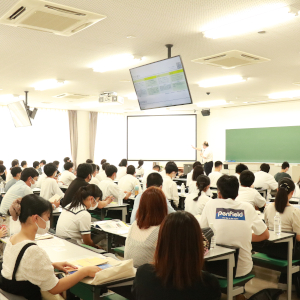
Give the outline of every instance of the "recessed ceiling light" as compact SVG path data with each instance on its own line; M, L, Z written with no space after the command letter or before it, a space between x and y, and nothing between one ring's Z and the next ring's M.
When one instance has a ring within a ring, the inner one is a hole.
M269 98L272 99L278 99L291 98L295 98L300 97L300 90L295 90L293 91L289 91L273 93L268 95Z
M243 82L247 80L248 79L238 75L232 75L234 76L229 76L214 78L200 81L198 83L200 87L211 87L224 85L236 83Z
M41 91L45 90L59 87L67 83L67 81L61 80L51 79L47 79L49 80L44 80L36 83L31 86L35 88L35 90L37 90Z
M210 101L202 101L196 104L198 107L207 108L213 107L216 106L225 105L230 104L225 101L227 100L212 100Z

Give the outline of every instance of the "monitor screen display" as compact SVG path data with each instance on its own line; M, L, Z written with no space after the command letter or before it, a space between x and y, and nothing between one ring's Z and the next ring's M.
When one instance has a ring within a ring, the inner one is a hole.
M141 110L151 109L181 105L192 104L192 101L183 65L180 56L176 56L171 58L170 58L142 66L130 69L130 71L133 82Z
M32 125L29 117L25 107L24 101L20 101L16 102L8 104L8 107L10 111L15 127L23 127L30 126Z

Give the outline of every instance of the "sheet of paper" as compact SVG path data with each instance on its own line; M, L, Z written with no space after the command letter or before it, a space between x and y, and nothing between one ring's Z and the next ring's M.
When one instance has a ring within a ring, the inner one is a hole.
M64 241L58 238L54 238L52 239L47 239L41 240L37 240L36 242L41 248L58 247L56 248L65 247Z
M77 266L78 268L82 267L91 266L95 266L108 263L107 262L107 260L99 258L100 257L94 257L90 258L87 258L78 260L71 262L72 264Z

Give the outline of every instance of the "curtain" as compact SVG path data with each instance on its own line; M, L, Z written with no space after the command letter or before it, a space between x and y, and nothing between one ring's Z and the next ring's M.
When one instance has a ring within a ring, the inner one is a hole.
M98 113L97 131L95 145L95 163L100 164L101 159L105 159L111 164L118 166L121 160L122 159L127 157L126 130L127 127L126 122L126 118L123 114L107 113Z
M77 117L77 111L71 110L68 111L69 121L69 129L70 143L70 147L72 156L73 164L74 162L74 167L77 168L77 160L78 142L78 136Z
M94 160L95 146L96 135L97 129L97 124L98 112L90 112L89 128L89 132L90 154L90 159Z
M45 109L39 108L35 117L35 119L31 120L33 126L16 128L12 120L9 110L6 106L0 106L1 137L0 160L4 160L4 164L8 170L11 166L11 161L17 158L20 162L24 160L27 161L28 167L32 167L34 161L39 161L43 159L48 163L57 160L61 163L59 169L62 169L64 157L70 156L71 152L68 136L69 136L69 131L68 114L66 110L52 109Z

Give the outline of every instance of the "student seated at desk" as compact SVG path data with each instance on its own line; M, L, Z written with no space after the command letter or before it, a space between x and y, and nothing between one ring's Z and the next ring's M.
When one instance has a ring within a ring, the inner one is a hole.
M0 162L0 166L2 166L1 169L3 171L0 171L0 182L2 181L6 181L6 177L7 173L6 166L5 168L4 163L1 159ZM4 170L3 168L4 166Z
M124 176L126 175L127 165L127 159L122 159L120 163L118 168L116 180L118 181L119 180Z
M54 178L56 177L57 170L56 166L52 163L50 163L45 165L44 169L44 173L45 173L47 177L43 182L41 186L40 196L47 200L56 195L56 194L62 198L64 197L64 193L62 191L59 187L57 182Z
M18 181L20 180L22 169L19 167L15 167L11 169L11 173L13 177L14 178L10 180L5 186L4 190L6 193L9 189L11 187ZM0 172L1 174L1 170Z
M250 273L252 269L253 265L251 253L252 248L251 241L256 242L265 240L269 238L269 233L267 227L259 217L251 204L245 202L235 201L238 195L239 185L237 178L234 176L223 175L217 182L218 192L218 199L213 199L206 204L200 218L200 224L202 228L207 227L212 223L216 231L216 240L217 244L222 244L239 248L239 255L237 267L236 277L241 277Z
M299 201L300 203L300 177L298 181L299 182L295 182L295 190L292 198L297 198Z
M73 168L74 164L72 162L68 162L64 164L64 170L61 175L59 179L60 182L63 182L64 185L69 186L76 177L73 172Z
M197 165L193 170L192 180L190 182L189 186L189 190L188 192L189 194L194 193L198 193L199 191L197 185L197 179L200 175L204 175L204 170L202 166L203 165Z
M143 186L143 190L147 189L146 188L147 183L147 179L148 175L152 173L156 173L160 172L161 169L159 165L154 165L152 169L153 170L149 170L145 172L142 180Z
M278 182L282 179L286 177L291 179L291 176L287 173L289 169L290 166L288 162L283 162L281 168L281 172L278 172L278 173L274 175L275 180Z
M33 167L38 173L39 166L39 162L38 161L34 161L33 163Z
M172 164L177 166L175 162L173 161L168 161L165 166L165 167L160 173L163 178L165 178L167 176L166 173L166 169L168 165Z
M14 200L18 198L22 198L25 196L33 193L31 186L35 185L36 181L38 177L38 172L33 168L27 168L21 173L21 176L20 180L11 187L5 195L2 200L0 207L0 213L4 214L8 214L7 213L10 207Z
M136 216L137 220L133 222L129 230L128 236L125 243L124 259L133 259L134 267L138 267L142 265L153 261L154 253L155 252L158 235L160 225L168 213L165 196L161 189L157 187L150 187L142 194L138 210Z
M100 170L99 174L96 175L96 177L98 180L100 182L105 179L107 178L105 171L106 169L110 164L108 163L104 163L102 166L102 170Z
M144 173L144 169L142 167L144 163L144 162L143 160L139 160L138 163L138 167L136 169L136 176L140 176L143 177Z
M99 187L101 190L103 194L103 198L105 199L108 197L113 196L115 201L118 202L118 200L124 199L128 199L131 194L131 191L124 191L120 189L120 188L114 181L116 178L118 170L114 165L109 165L105 170L107 177L108 178L100 182Z
M211 183L211 187L216 188L217 186L217 182L220 177L224 175L221 172L223 164L221 161L216 161L214 165L215 165L215 167L214 171L209 174L210 181Z
M97 174L97 168L96 164L91 163L93 164L91 164L92 168L92 178L90 182L88 183L92 184L99 185L100 181L98 180L96 176Z
M53 160L53 164L56 166L57 170L56 178L59 178L57 177L61 175L61 174L59 170L59 163L60 165L59 161L55 160L54 162Z
M240 175L243 171L248 170L248 167L244 164L241 163L236 166L234 177L235 176L236 176L239 182Z
M107 163L107 160L106 159L102 159L100 163L101 164L101 168L100 171L104 170L102 168L102 167L104 163Z
M21 168L23 171L26 167L27 169L27 162L26 161L22 161L21 164Z
M278 188L274 203L270 203L265 209L264 213L264 217L266 224L270 230L274 230L274 219L276 212L280 212L281 222L281 230L284 231L293 232L297 233L296 239L300 242L300 209L293 206L289 204L289 200L292 198L295 188L295 184L291 179L287 178L282 178L278 184Z
M38 171L41 176L43 173L43 168L46 164L46 161L45 160L41 160L40 162Z
M271 195L270 196L270 191L276 189L278 185L278 184L272 175L268 174L270 170L270 165L265 163L262 163L260 167L260 171L255 173L254 175L255 175L254 187L257 188L267 189L267 199L270 199Z
M185 200L185 211L186 211L194 215L201 215L204 208L207 202L211 200L211 198L207 196L206 192L209 190L210 184L210 178L205 175L199 175L196 182L197 186L198 193L194 192L188 195ZM195 173L196 172L194 172L193 177Z
M132 292L136 300L164 300L168 299L177 300L217 300L221 298L221 290L217 278L207 272L203 271L204 259L204 249L201 229L198 222L192 214L181 211L168 215L160 226L157 245L154 257L154 262L150 264L144 264L138 268L133 285Z
M246 170L240 174L240 184L238 196L235 201L247 202L251 204L256 209L264 207L266 204L266 200L258 191L253 188L253 184L255 179L253 172Z
M66 262L52 263L45 250L39 247L35 242L35 238L36 234L43 234L48 232L50 225L50 220L52 213L52 208L50 202L36 195L27 195L21 200L20 204L14 204L10 211L14 220L18 218L21 224L21 231L13 236L8 240L5 248L3 257L2 280L1 289L9 293L22 296L29 300L34 300L51 299L51 295L57 295L56 299L63 299L59 294L69 289L86 277L94 277L96 273L102 270L98 267L86 267L82 268L73 274L60 279L57 278L54 273L54 268L67 273L68 268L74 268L74 266ZM21 262L16 262L19 257Z
M193 168L192 171L187 174L187 177L186 186L189 187L192 180L193 172L195 168L195 167L200 166L202 166L200 162L198 161L197 161L193 164Z
M8 183L11 179L12 181L13 177L11 173L11 169L14 167L19 167L19 161L17 160L13 160L12 162L12 166L8 172L6 178L6 183Z
M163 181L163 179L161 175L157 172L152 172L154 173L150 173L147 177L147 183L146 181L145 186L148 190L149 187L156 187L162 189ZM140 201L142 194L140 194L135 198L134 203L133 210L132 210L130 222L132 224L136 219L136 215L139 207ZM169 214L175 212L175 211L171 205L169 200L168 200L165 195L165 200L167 205L168 213Z
M134 176L135 174L135 167L132 165L131 165L127 167L127 175L126 175L119 180L118 184L119 188L123 191L131 191L132 195L131 193L130 198L135 196L135 187L138 187L138 194L142 193L142 188L141 188L139 180Z
M109 198L102 202L102 193L98 186L93 184L88 184L90 185L84 187L80 187L73 198L72 202L63 209L59 217L57 224L56 230L56 234L61 237L75 239L80 244L84 243L85 244L97 248L101 248L94 243L91 237L91 216L88 210L93 210L97 208L102 208L108 205L112 200L112 198Z
M175 163L171 163L166 165L166 170L165 168L166 173L166 177L163 177L163 185L162 189L165 194L167 199L171 201L173 201L175 207L178 207L179 202L179 198L177 185L176 182L173 181L173 178L175 178L178 171L178 168L176 164Z

